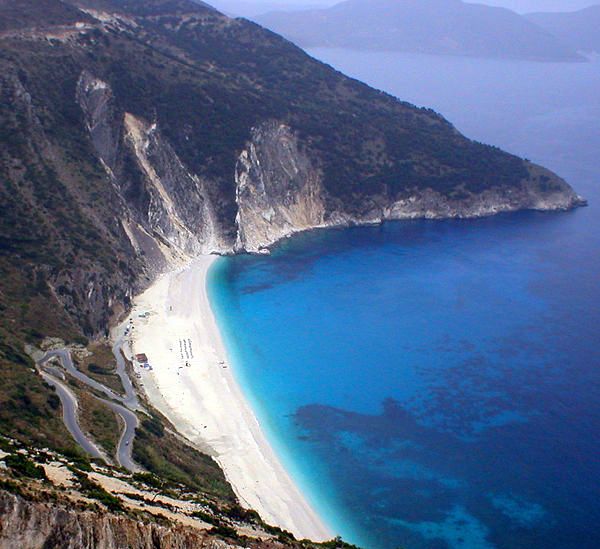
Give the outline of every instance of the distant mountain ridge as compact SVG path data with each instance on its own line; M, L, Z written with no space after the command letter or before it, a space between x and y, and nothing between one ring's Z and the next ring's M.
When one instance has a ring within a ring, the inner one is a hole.
M525 15L528 20L549 32L558 38L564 43L579 51L600 53L600 4L592 6L577 11L569 12L538 12Z
M501 58L513 58L546 61L582 61L576 50L527 19L508 9L468 3L458 0L347 0L330 8L290 12L271 12L255 18L257 22L284 36L302 47L336 47L358 49L399 51Z

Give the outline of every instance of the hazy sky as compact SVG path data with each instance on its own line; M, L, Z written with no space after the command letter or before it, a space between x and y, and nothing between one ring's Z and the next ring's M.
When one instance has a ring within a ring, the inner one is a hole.
M600 0L471 0L471 3L479 3L500 6L509 8L519 12L542 11L571 11L595 4L599 4ZM238 4L243 6L247 9L256 6L259 12L264 5L268 9L272 9L279 6L283 8L290 6L295 7L306 5L311 7L332 5L340 2L342 0L215 0L213 4L230 5ZM210 5L212 0L207 0Z

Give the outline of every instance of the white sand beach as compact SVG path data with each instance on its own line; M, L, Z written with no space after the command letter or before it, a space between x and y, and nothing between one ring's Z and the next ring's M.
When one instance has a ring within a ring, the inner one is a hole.
M256 510L265 521L290 531L298 537L322 541L333 537L293 482L268 443L253 412L242 393L233 375L207 295L206 276L216 257L206 256L196 259L184 268L164 275L136 300L132 314L134 328L130 330L134 353L145 353L152 370L143 370L136 366L149 399L174 425L180 433L215 457L243 505Z

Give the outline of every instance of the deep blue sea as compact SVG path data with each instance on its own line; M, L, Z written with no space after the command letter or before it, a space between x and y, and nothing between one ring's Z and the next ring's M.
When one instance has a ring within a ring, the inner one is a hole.
M277 246L270 257L244 256L220 259L210 273L209 291L235 372L270 439L285 464L325 520L346 539L369 549L598 549L600 537L600 64L544 64L323 50L311 52L345 72L413 102L435 107L468 135L554 168L590 201L590 207L567 213L521 213L469 221L416 221L388 223L380 227L320 231L299 235Z

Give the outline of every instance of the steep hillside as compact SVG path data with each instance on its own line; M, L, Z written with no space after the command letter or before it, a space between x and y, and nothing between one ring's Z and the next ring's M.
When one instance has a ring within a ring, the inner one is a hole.
M533 23L549 32L574 49L579 51L600 53L600 5L595 5L578 11L568 12L539 12L528 14L525 17Z
M256 250L291 232L313 226L416 216L482 215L508 209L572 207L578 200L563 181L496 149L467 140L435 112L414 107L347 78L311 58L287 42L249 22L229 19L211 8L183 0L72 0L79 10L58 0L45 0L45 11L32 9L32 0L2 1L1 102L2 135L1 161L5 270L19 266L19 278L56 298L71 319L89 335L104 330L111 310L117 309L154 274L181 255L213 251Z
M402 51L424 53L538 60L573 61L582 60L574 50L546 31L519 15L507 9L456 0L347 0L329 8L289 12L272 12L255 18L256 21L304 47L337 47L366 50Z

